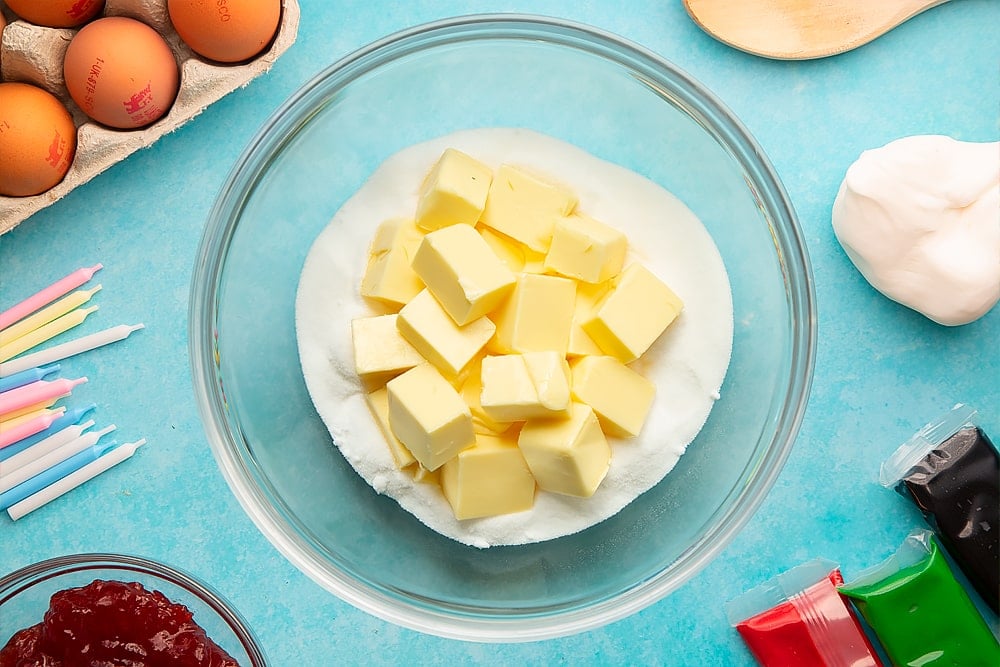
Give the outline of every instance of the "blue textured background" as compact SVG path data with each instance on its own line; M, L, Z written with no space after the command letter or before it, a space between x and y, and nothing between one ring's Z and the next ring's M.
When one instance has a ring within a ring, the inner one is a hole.
M75 390L73 402L96 401L100 423L118 423L120 439L149 438L137 458L18 523L0 518L0 574L51 556L84 551L119 551L164 560L208 580L243 613L275 665L456 663L741 665L753 662L723 614L723 603L773 575L817 555L838 561L847 577L887 556L921 519L899 496L876 485L878 464L919 426L960 400L980 407L983 427L1000 439L1000 307L968 327L945 329L875 293L839 249L829 224L831 205L845 170L861 151L910 134L943 133L963 140L995 141L998 137L1000 3L990 0L958 0L920 16L869 45L838 57L806 62L774 62L731 50L699 31L678 1L389 2L301 0L302 18L298 40L267 75L213 105L193 121L39 213L0 240L0 308L7 307L76 267L102 262L100 309L82 328L87 332L120 323L145 322L148 328L123 343L65 362L63 376L89 375L91 382ZM251 136L277 106L312 75L342 56L388 33L433 19L484 11L519 11L562 17L598 26L654 50L705 83L743 120L771 158L800 216L815 272L819 317L818 359L810 403L795 449L767 501L734 542L708 567L671 597L625 620L578 636L539 643L503 646L468 644L425 636L384 623L341 602L293 568L256 530L229 492L208 449L192 397L186 335L189 279L204 220L225 176Z

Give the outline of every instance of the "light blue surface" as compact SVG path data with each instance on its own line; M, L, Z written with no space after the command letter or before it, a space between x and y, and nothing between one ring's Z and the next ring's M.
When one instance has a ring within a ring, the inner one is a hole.
M202 577L233 602L254 629L274 665L460 663L752 665L749 655L724 618L723 603L778 573L818 555L839 562L847 578L891 554L921 518L901 497L877 485L879 463L916 430L959 400L979 407L983 429L1000 439L1000 308L968 326L946 329L880 296L858 274L835 241L828 218L844 170L863 151L905 135L939 133L974 141L997 141L1000 82L994 25L1000 24L1000 4L992 0L958 0L918 17L868 46L833 58L808 62L774 62L734 51L710 39L690 21L680 2L415 2L398 4L303 0L299 39L267 75L213 105L191 123L124 161L0 238L0 307L6 307L76 268L102 261L100 311L80 328L88 333L114 324L144 322L147 328L121 343L62 362L63 375L92 378L74 391L74 404L96 403L98 426L114 422L124 439L147 438L150 444L128 462L15 524L0 518L0 574L51 556L84 551L118 551L159 559ZM812 397L795 449L770 496L738 538L707 568L671 597L625 620L575 637L530 644L499 646L446 641L391 626L338 601L286 562L246 518L215 467L193 402L187 356L188 283L204 219L229 168L260 124L283 100L321 68L378 37L427 20L482 11L520 11L556 16L595 25L656 51L706 84L740 117L771 158L800 216L815 271L819 313L818 359Z

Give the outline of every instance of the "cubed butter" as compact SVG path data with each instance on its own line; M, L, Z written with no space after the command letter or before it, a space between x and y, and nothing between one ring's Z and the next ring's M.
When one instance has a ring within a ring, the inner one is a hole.
M502 306L492 314L496 322L496 339L494 348L503 353L519 353L540 351L556 351L562 356L566 355L576 299L576 281L563 277L522 273L518 277L512 293Z
M496 327L488 318L482 317L462 326L457 325L426 288L404 306L399 313L397 324L400 334L425 358L450 378L457 378L470 361L481 351L494 334Z
M357 373L368 386L381 384L402 372L425 361L419 352L402 337L397 328L397 314L354 319L351 324L355 364Z
M363 296L381 301L397 308L405 304L424 288L423 283L411 267L411 262L422 239L423 234L411 219L396 218L385 221L377 229L370 246L367 267L362 278L360 291Z
M476 433L489 434L500 434L510 429L511 422L500 422L490 417L483 409L481 403L482 386L481 375L481 361L471 363L460 387L459 392L465 402L468 406L473 417L473 426Z
M596 308L594 316L582 324L584 330L605 353L614 356L624 363L631 362L641 356L674 320L683 309L683 302L669 287L642 265L635 263L628 266L615 281L615 287Z
M594 412L589 406L576 402L571 402L569 419L543 419L527 421L519 434L518 445L539 488L556 493L581 497L591 497L607 474L611 458L611 450Z
M446 149L426 178L422 186L416 214L416 223L420 228L431 231L455 224L475 225L484 208L492 178L492 169L457 149Z
M412 267L431 293L458 325L463 325L483 316L500 305L514 287L515 276L491 249L487 243L471 225L459 224L429 232L423 239L412 261Z
M536 418L563 418L569 416L570 390L570 370L565 358L556 351L494 356L486 356L482 361L482 391L480 401L482 411L490 418L497 422L513 422Z
M600 283L613 277L621 271L627 250L627 238L622 232L581 213L576 213L556 221L553 231L552 242L544 261L544 267L547 272L558 274L588 283Z
M572 358L578 358L589 355L602 355L604 353L583 329L580 325L574 322L571 328L568 344L567 353L567 357Z
M518 242L480 223L475 228L493 252L505 265L512 272L516 274L523 270L525 263L525 252L527 248Z
M463 450L443 465L440 471L440 483L442 491L452 508L456 518L460 520L507 514L529 510L534 505L535 481L514 438L507 436L487 435L481 434L476 437L475 445Z
M575 194L563 187L542 180L510 165L501 165L492 182L480 220L484 224L524 244L537 252L544 253L548 251L555 221L573 212L577 202Z
M393 433L389 424L388 391L384 386L376 391L366 394L366 401L384 437L397 468L402 469L414 464L416 460L408 449L399 440Z
M436 368L429 364L422 364L389 381L386 387L388 395L388 420L392 432L422 466L430 471L434 471L465 448L474 444L475 438L470 411L458 393Z
M525 247L525 262L522 271L526 273L530 273L541 274L546 273L545 264L546 253L538 252Z
M421 484L438 485L440 484L440 477L442 468L439 467L438 470L430 471L418 463L411 467L414 481Z
M607 281L600 283L588 283L578 282L577 286L574 313L571 326L567 351L567 357L576 358L589 355L604 355L603 351L583 329L582 324L593 317L595 307L613 288L612 281Z
M606 434L622 437L636 437L640 432L654 400L655 387L652 382L611 356L589 356L575 360L572 366L572 392L575 399L590 406L596 414Z

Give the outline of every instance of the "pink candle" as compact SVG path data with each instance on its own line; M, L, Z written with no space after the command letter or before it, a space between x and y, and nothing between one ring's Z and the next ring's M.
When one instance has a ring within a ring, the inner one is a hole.
M75 386L87 382L87 378L83 377L74 380L62 379L51 381L42 380L4 392L0 393L0 416L18 411L30 406L47 402L70 394Z
M90 280L95 273L104 267L101 263L92 267L79 269L68 275L0 314L0 330L6 328Z
M33 419L10 428L0 428L0 449L16 443L25 438L29 437L46 429L60 416L65 412L66 408L62 405L52 413Z

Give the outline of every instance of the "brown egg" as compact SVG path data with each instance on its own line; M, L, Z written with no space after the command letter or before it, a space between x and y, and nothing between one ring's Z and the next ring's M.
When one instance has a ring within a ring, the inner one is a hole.
M256 56L270 43L277 31L281 14L281 0L168 0L168 11L175 29L185 43L198 54L212 60L229 63L244 61Z
M43 26L60 28L73 27L80 25L97 15L104 8L105 0L6 0L7 6L20 17L32 23Z
M21 197L40 194L56 185L63 179L73 160L76 148L76 128L68 111L57 98L43 89L27 83L0 83L0 195Z
M101 123L115 128L130 129L149 125L167 113L178 92L179 76L177 63L169 46L157 32L142 22L125 17L110 17L97 20L83 27L70 42L64 59L64 74L67 87L73 99L87 115Z

